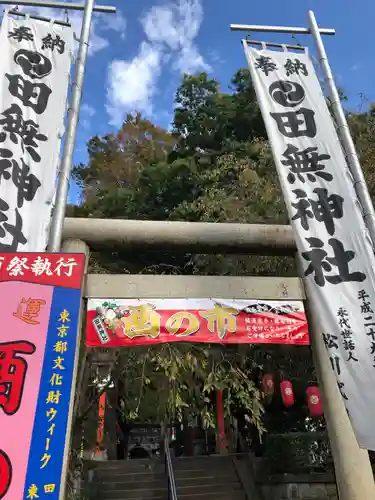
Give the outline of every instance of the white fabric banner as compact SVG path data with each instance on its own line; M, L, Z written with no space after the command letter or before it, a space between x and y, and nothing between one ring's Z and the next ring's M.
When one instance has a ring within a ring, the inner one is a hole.
M64 122L73 46L73 32L71 28L58 26L51 23L28 19L14 20L4 13L0 34L1 57L0 62L0 252L31 251L44 251L46 246L58 166L61 138L64 132Z
M298 250L304 271L306 291L312 306L330 357L330 361L360 446L364 448L375 450L375 293L375 260L371 244L355 192L351 176L321 88L308 54L259 50L244 46L256 92L266 126L290 219L294 229Z

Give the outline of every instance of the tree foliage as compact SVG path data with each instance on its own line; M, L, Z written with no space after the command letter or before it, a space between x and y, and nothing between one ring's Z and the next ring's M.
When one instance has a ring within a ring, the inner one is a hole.
M226 390L225 411L229 415L234 405L239 404L247 411L254 424L261 430L263 409L260 403L260 391L252 377L254 362L237 352L235 348L222 349L221 346L203 346L195 344L164 344L166 345L124 351L120 361L127 367L122 394L122 409L124 417L128 420L139 420L143 422L161 422L167 415L169 420L175 420L192 422L195 417L200 416L207 427L214 427L216 423L215 414L215 390Z

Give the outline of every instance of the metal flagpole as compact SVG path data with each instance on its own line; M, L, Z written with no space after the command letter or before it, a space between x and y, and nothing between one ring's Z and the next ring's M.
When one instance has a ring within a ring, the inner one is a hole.
M294 34L310 34L310 30L308 28L298 27L277 26L255 25L232 24L231 23L230 28L233 31L243 31L269 33ZM328 35L335 35L335 29L317 28L321 34Z
M0 0L0 4L10 4L13 6L26 6L31 8L34 7L45 7L63 9L84 11L85 7L82 3L72 3L60 1L48 0L17 0L13 1L9 0ZM94 12L107 13L116 13L116 7L112 6L102 5L94 5L93 10Z
M86 63L92 16L94 4L94 0L86 0L80 38L78 54L76 65L75 81L73 87L70 107L68 113L68 121L66 135L63 152L60 168L58 185L56 195L56 201L54 209L50 232L50 237L48 247L48 251L53 252L60 252L64 220L69 188L69 182L71 173L73 157L79 114Z
M24 12L19 11L15 10L9 10L8 13L9 14L17 16L24 17L28 16L31 19L33 19L46 22L51 22L51 19L41 16L33 14L27 14ZM67 27L71 27L71 23L63 21L59 20L53 20L54 24Z
M361 205L363 212L363 216L371 238L374 249L375 247L375 212L354 144L351 136L350 131L341 103L321 36L313 11L309 11L308 15L310 26L310 32L314 40L319 62L324 75L324 80L327 87L334 115L338 126L337 131L340 138L347 157L350 171L354 179L354 185L358 199Z

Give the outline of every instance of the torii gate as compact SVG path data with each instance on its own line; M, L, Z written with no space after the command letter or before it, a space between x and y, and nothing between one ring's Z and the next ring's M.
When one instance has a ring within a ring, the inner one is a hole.
M206 253L238 253L258 255L295 255L295 246L291 226L213 223L169 222L65 218L63 251L89 254L91 248L96 250L104 246L123 248L152 247L171 251L181 249L187 252ZM227 299L302 300L308 313L308 305L304 291L303 281L299 278L259 277L181 276L171 276L87 274L83 292L83 299L116 297L121 298L206 298L212 296L212 290L220 290L220 297ZM308 316L311 345L323 401L324 411L335 467L335 472L340 500L373 500L375 493L374 479L367 451L360 449L356 440L333 374L323 340L314 329L313 318ZM80 362L81 369L78 374L78 360L76 360L74 378L78 389L82 384L84 360ZM71 409L70 423L74 415Z
M86 0L85 6L80 4L34 0L16 0L13 4L32 6L34 5L60 7L84 11L75 82L58 188L51 239L49 247L50 251L59 251L62 233L64 241L63 250L89 255L89 247L96 248L104 244L135 248L136 246L172 249L182 248L186 251L206 253L242 253L264 255L293 255L295 250L291 227L279 226L169 222L148 222L119 220L65 219L65 228L62 230L69 183L87 51L92 11L115 12L115 8L94 6L94 0ZM224 298L246 298L284 300L291 299L304 300L308 312L302 281L298 277L292 278L165 276L93 275L87 274L84 292L84 299L112 296L134 298L157 297L161 288L168 297L210 296L212 289L220 289L220 295ZM323 399L325 414L334 462L340 500L373 500L375 496L375 486L368 453L359 448L337 386L322 338L314 328L313 318L309 317L311 344ZM364 207L370 233L375 241L375 216L348 131L344 126L343 137L358 187L358 197ZM326 66L327 83L334 98L332 104L339 116L341 112L337 92L335 94L323 46L317 37L317 47L321 59ZM79 360L75 359L73 384L80 383L78 372ZM70 408L67 438L70 437L74 408ZM311 14L310 21L312 32L319 33L315 19ZM66 476L68 460L65 456L62 478ZM295 33L311 33L308 29L293 28ZM281 27L282 32L290 32L290 28ZM268 27L267 31L275 31L275 27ZM8 0L0 0L0 4L5 4ZM243 24L237 29L244 30Z

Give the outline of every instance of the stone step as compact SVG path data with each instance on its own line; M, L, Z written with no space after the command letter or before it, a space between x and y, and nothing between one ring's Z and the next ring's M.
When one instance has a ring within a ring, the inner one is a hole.
M176 484L177 494L179 498L181 494L182 495L207 494L215 493L217 495L221 495L228 494L232 495L238 491L242 492L242 485L238 482L232 482L234 483L222 484L213 483L211 484L192 484L185 486L181 486L178 484Z
M165 488L151 489L147 488L145 484L143 489L132 490L127 489L117 490L101 489L99 496L101 500L113 500L148 499L163 498L167 498L168 490L165 486Z
M193 456L173 457L174 462L175 461L184 462L207 462L211 463L213 462L217 463L231 461L233 456L234 457L237 455L202 455L200 456Z
M245 493L246 492L238 491L230 493L219 494L216 492L199 494L199 493L191 495L189 494L178 494L178 500L207 500L205 499L214 500L248 500Z
M139 497L125 496L116 498L116 500L168 500L168 496L166 492L164 495L157 495L150 497ZM101 495L101 500L113 500L113 496L109 498Z
M99 490L105 492L111 490L121 491L126 490L137 490L146 488L152 490L162 490L167 488L167 482L165 478L160 479L162 480L154 481L115 481L117 482L109 481L98 483Z
M217 463L212 463L196 461L195 462L189 461L183 461L181 462L177 461L173 463L173 467L177 474L181 471L210 471L214 472L218 475L222 474L226 472L233 473L235 470L232 461L223 462Z
M238 477L232 476L223 476L208 475L204 476L199 476L199 477L197 482L197 477L189 477L183 478L179 477L178 479L175 475L175 480L176 484L179 488L181 487L193 485L206 486L210 485L214 486L218 485L222 486L223 485L225 486L229 484L238 484L239 482Z
M151 468L155 465L156 466L163 462L160 460L140 459L135 459L133 460L116 460L97 462L91 462L92 468L99 469L117 469L121 468L134 469Z
M165 474L164 469L160 472L142 471L138 472L136 471L112 470L114 471L102 470L98 470L95 473L95 478L101 482L112 481L116 482L123 481L134 481L145 482L157 480L164 478Z
M219 474L217 469L213 468L199 469L188 469L174 470L174 474L176 479L189 479L200 480L200 478L209 477L224 477L229 479L238 477L234 468L235 467L229 467L224 470L219 470Z

